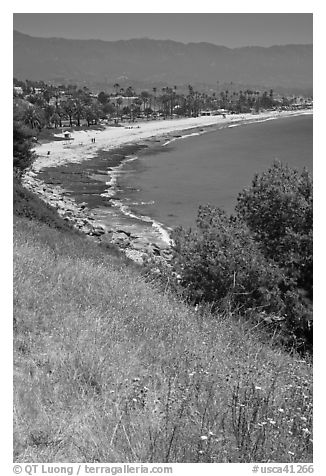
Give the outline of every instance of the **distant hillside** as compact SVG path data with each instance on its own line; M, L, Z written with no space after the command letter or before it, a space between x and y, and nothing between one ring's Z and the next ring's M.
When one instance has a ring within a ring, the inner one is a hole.
M96 84L111 85L115 82L136 82L149 85L165 83L178 85L199 83L216 86L217 80L221 83L231 82L250 85L289 88L312 88L313 54L313 45L290 45L266 47L245 47L232 49L207 43L191 43L187 44L166 40L136 39L111 42L96 40L71 40L56 38L36 38L14 31L13 53L13 74L19 79L31 79L52 82L66 82L70 81L92 85Z

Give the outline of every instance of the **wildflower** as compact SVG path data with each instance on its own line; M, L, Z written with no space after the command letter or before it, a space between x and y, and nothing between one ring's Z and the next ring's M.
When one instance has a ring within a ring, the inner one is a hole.
M284 413L284 409L280 408L278 410L280 413Z
M199 453L200 454L204 454L204 451L200 450Z
M215 436L213 432L209 431L208 435L209 433L209 436Z
M133 382L137 382L140 381L140 378L133 378Z
M289 430L288 433L291 435L293 435L293 432Z
M300 420L307 421L307 418L303 416L299 417L302 419Z
M135 398L132 399L133 402L137 402L137 399Z
M203 435L199 438L203 441L205 441L209 438L207 436Z
M258 390L262 390L262 388L258 386L255 386L255 389Z
M306 428L303 428L302 431L304 433L308 435L309 433L310 435L310 431Z
M289 451L288 452L289 454L293 456L295 455L293 452Z
M276 423L276 421L269 419L269 423L273 425L277 424Z

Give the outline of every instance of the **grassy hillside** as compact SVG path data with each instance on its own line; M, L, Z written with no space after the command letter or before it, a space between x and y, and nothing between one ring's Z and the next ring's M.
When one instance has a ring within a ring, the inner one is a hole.
M240 323L233 315L214 315L188 307L141 276L139 270L80 236L17 216L14 225L14 384L14 458L16 462L288 462L312 462L312 370L309 362L260 341L258 331Z

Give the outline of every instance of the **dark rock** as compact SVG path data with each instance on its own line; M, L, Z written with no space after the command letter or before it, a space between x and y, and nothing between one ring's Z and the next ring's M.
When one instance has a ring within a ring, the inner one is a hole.
M117 228L116 233L120 233L120 234L122 233L128 236L129 237L131 237L131 233L126 231L122 229L118 229Z

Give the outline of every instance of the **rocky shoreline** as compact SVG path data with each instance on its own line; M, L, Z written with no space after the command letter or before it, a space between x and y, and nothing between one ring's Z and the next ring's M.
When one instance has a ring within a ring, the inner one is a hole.
M76 229L94 241L115 245L129 258L141 265L151 262L158 262L168 263L172 257L172 250L167 242L155 240L132 227L116 226L112 223L104 225L97 219L95 207L99 197L104 200L102 193L88 196L88 203L83 201L83 190L79 190L79 196L73 197L66 188L68 184L80 179L89 187L90 179L95 185L97 191L106 183L98 174L103 174L102 170L106 170L118 165L127 157L147 147L159 147L163 141L170 141L182 137L183 133L200 133L213 127L242 122L249 119L255 121L265 120L271 117L275 117L275 113L242 118L218 119L212 123L202 120L196 124L190 119L188 128L182 120L175 121L170 131L166 128L159 129L157 124L143 124L144 131L138 128L136 137L130 137L130 131L109 130L97 134L96 145L86 146L90 134L84 132L76 133L76 145L69 145L59 141L38 145L36 152L38 157L33 167L25 173L22 179L23 186L38 196L46 203L57 210L58 215L68 222ZM65 170L61 178L55 177L50 168L69 166L71 170ZM88 163L93 172L79 170L80 163ZM112 156L100 155L110 152ZM46 153L50 148L52 153Z
M22 179L22 185L40 198L47 204L56 209L59 216L69 223L77 230L95 241L109 244L117 246L128 258L141 265L151 263L167 263L171 260L172 254L170 246L165 243L156 243L150 241L144 236L133 234L128 230L120 229L111 229L97 221L92 210L88 208L86 202L78 203L72 198L66 196L64 189L57 185L47 184L38 178L36 173L31 169L26 172Z

